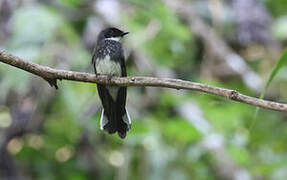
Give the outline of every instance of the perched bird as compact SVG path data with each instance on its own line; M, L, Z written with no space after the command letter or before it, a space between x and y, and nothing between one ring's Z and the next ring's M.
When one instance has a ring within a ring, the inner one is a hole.
M123 49L119 39L128 34L128 32L124 32L116 28L107 28L100 32L98 36L97 43L92 60L94 67L95 72L97 75L101 75L116 76L125 77L127 76ZM99 96L101 100L103 108L101 113L100 124L101 129L106 131L110 134L118 133L118 134L123 140L126 136L126 132L131 128L131 122L130 117L126 108L126 102L127 88L123 87L97 84L97 87Z

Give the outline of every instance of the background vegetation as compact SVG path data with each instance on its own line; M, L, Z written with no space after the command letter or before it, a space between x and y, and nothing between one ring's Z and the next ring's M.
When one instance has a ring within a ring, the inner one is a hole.
M48 83L39 78L20 70L0 63L0 179L69 179L73 180L92 179L155 179L208 179L287 179L287 136L286 113L260 109L255 119L255 107L230 101L222 98L196 92L158 88L129 87L127 104L133 123L126 139L122 140L115 135L111 136L99 130L99 118L101 107L95 84L61 81L58 90L51 88ZM31 61L59 69L92 72L91 56L98 32L109 25L131 32L124 42L129 76L140 75L178 78L205 83L236 90L252 96L259 96L266 82L282 53L287 41L287 3L283 0L200 0L176 1L172 6L166 1L137 0L0 0L0 48ZM266 99L283 102L287 102L287 74L286 67L282 67L265 94Z

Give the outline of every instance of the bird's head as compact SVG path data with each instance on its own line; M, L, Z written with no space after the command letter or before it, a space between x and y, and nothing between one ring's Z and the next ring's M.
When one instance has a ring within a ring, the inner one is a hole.
M120 41L121 38L129 33L130 32L124 32L116 28L107 28L102 31L100 33L98 37L98 41L100 41L104 39L109 39L111 40Z

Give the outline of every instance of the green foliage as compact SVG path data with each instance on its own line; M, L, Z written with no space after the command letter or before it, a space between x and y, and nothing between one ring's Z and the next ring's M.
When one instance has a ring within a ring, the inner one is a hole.
M200 133L192 126L186 121L182 119L178 118L170 118L166 120L166 122L161 126L165 129L164 134L168 139L172 143L176 143L183 144L181 143L187 144L198 141L200 138Z
M287 7L286 3L285 2L287 1L283 0L276 0L278 1L267 0L266 3L267 4L267 8L269 8L272 14L276 17L283 15L286 15Z
M278 73L280 69L282 69L287 62L287 49L286 48L284 52L283 53L283 54L279 60L277 64L273 70L270 76L269 77L267 82L262 93L261 94L259 98L262 99L263 99L268 88L270 84L274 78ZM253 124L255 125L255 122L257 118L258 112L259 114L259 109L261 108L257 107L256 110L254 118L254 120Z
M274 24L272 28L272 31L275 37L282 41L287 39L287 33L286 35L287 27L287 16L283 16L283 17L277 19Z
M65 6L63 7L74 8L79 7L83 2L83 0L56 0L59 4L60 5Z
M277 64L273 70L270 76L269 77L264 89L260 96L261 100L263 98L270 84L276 75L279 71L279 70L283 68L284 64L285 66L287 62L287 49L285 49L285 52L284 50L283 54L279 60Z
M156 60L160 65L164 65L173 68L180 66L186 65L186 63L191 63L190 58L192 57L190 49L187 47L190 47L191 35L189 29L181 23L174 13L169 10L168 8L158 1L151 1L148 3L144 3L137 1L131 1L136 4L136 8L140 10L134 14L134 17L127 22L132 32L136 30L141 31L150 23L155 23L151 26L158 26L159 30L153 39L145 43L144 47L145 46L148 51ZM141 10L142 6L143 6L145 10Z

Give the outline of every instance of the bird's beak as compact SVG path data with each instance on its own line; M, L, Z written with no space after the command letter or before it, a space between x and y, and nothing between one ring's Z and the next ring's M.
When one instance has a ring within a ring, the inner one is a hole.
M125 32L121 34L122 37L128 34L129 34L129 32Z

